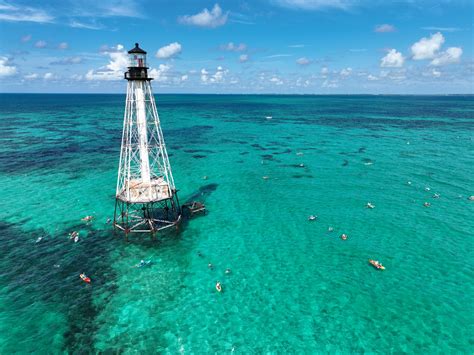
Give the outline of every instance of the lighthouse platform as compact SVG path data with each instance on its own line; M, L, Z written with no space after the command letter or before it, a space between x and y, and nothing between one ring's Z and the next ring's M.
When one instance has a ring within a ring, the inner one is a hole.
M167 182L161 177L153 179L149 182L144 182L141 180L135 179L129 180L125 180L124 187L117 195L116 198L128 203L142 203L157 202L172 198L173 194Z

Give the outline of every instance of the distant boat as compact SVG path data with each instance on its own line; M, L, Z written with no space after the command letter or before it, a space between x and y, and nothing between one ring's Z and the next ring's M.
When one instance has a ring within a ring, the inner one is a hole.
M271 120L272 118L272 116L267 116L265 117L267 120Z

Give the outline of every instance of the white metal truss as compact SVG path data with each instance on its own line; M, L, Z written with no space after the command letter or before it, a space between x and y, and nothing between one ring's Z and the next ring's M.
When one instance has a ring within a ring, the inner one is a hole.
M117 199L129 203L142 203L157 202L168 199L172 199L175 192L175 186L158 114L150 83L148 80L129 80L128 84L123 126L123 131L116 194Z

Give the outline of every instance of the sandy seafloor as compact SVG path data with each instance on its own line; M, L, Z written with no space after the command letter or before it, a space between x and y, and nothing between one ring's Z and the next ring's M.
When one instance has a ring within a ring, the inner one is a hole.
M0 95L0 188L2 200L0 214L0 352L67 352L260 353L378 352L383 353L470 353L474 351L472 302L474 294L473 250L474 204L466 198L474 193L474 96L277 96L157 95L157 103L175 179L182 202L197 198L207 204L208 214L183 223L179 233L151 240L147 236L126 242L105 223L113 213L124 104L124 95L4 95ZM387 268L382 273L367 265L369 257L380 260ZM66 235L73 230L80 230L80 241L72 244ZM93 279L91 286L81 282L78 275L82 270ZM154 261L149 268L133 268L142 258ZM96 218L88 225L79 219L91 213ZM214 286L219 279L225 291L217 294ZM311 213L319 216L316 222L306 220ZM373 209L364 208L368 201L377 206ZM345 242L339 238L341 232L349 236Z

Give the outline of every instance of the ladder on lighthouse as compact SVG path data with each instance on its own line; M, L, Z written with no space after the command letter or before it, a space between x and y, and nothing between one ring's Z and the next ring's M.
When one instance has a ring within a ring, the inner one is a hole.
M148 76L146 62L146 52L136 43L134 48L129 51L129 67L124 76L128 83L124 117L120 159L116 192L116 200L114 218L114 227L127 233L142 232L157 232L178 225L181 219L181 210L161 127L159 118L151 86L151 80Z

